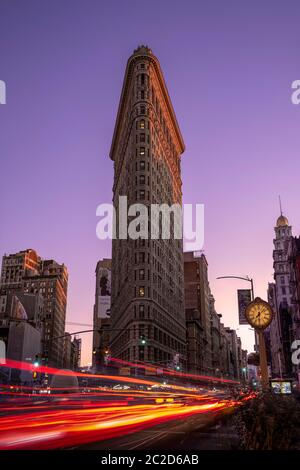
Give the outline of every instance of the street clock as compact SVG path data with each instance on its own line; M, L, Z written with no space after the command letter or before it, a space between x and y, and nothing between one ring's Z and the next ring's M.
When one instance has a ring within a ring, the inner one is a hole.
M269 326L274 316L273 311L270 304L258 297L248 304L245 311L245 316L248 322L254 329L259 330L263 330Z

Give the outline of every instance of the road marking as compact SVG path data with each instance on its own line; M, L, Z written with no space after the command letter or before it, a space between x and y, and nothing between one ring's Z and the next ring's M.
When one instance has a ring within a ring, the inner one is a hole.
M166 431L164 431L159 433L158 433L150 438L143 438L142 440L140 439L136 441L136 445L129 447L129 450L132 450L137 448L138 447L142 446L144 444L157 439L166 434L167 434ZM127 443L127 444L121 445L124 446L128 444L129 444L130 446L130 442Z

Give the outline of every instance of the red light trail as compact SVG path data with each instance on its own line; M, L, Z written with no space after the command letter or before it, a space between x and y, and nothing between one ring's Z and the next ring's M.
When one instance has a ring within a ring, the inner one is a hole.
M216 413L239 406L243 400L251 399L254 395L247 395L240 401L213 396L209 390L200 392L195 386L178 383L163 384L158 381L133 377L118 376L66 371L44 366L33 368L39 373L77 377L102 381L117 382L119 387L126 385L126 389L114 389L112 385L105 384L100 386L48 388L50 395L41 394L45 389L41 386L0 385L0 397L3 401L0 406L0 449L49 449L70 447L92 442L107 440L145 429L174 420L184 420L188 417L205 413ZM33 372L31 364L7 360L5 367ZM181 379L190 379L192 374L179 374ZM196 379L206 380L204 376L192 376ZM221 381L227 383L233 381Z
M194 405L187 405L176 403L157 405L141 405L123 406L117 405L112 401L110 405L100 406L95 403L93 408L85 409L70 409L37 411L21 414L13 414L0 419L0 449L46 449L66 447L82 444L89 442L105 440L143 429L172 420L186 418L195 414L220 411L235 406L236 402L216 401L209 403Z

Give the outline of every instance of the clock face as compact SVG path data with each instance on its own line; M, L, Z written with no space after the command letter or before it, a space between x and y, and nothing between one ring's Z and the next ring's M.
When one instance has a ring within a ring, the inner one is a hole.
M261 299L257 298L247 306L245 314L247 320L250 324L252 326L256 329L263 329L267 327L271 322L273 317L273 313L270 305L266 302Z

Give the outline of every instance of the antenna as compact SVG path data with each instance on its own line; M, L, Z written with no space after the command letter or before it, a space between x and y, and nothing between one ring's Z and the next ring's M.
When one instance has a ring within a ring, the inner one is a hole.
M280 211L281 217L283 215L282 210L281 196L279 194L278 199L279 197L279 203Z

